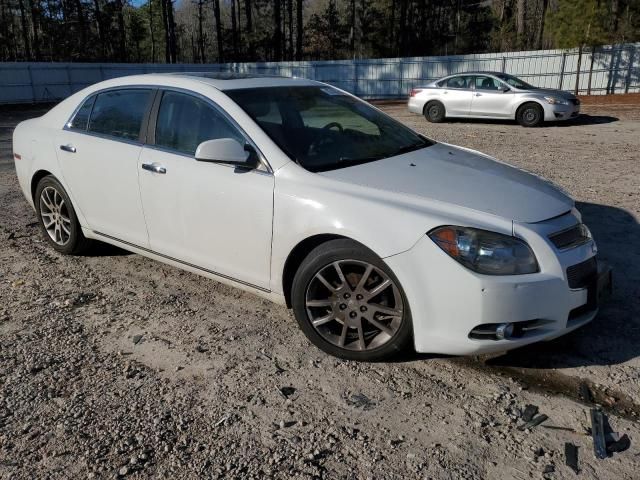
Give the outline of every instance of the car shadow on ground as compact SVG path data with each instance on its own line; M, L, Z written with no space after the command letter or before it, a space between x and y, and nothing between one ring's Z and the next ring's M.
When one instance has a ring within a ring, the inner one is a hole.
M622 209L609 206L589 203L577 203L577 208L583 213L583 220L590 228L598 245L598 259L607 263L613 268L613 294L601 307L598 316L588 325L555 340L534 344L487 358L484 363L491 366L536 369L548 369L581 367L593 365L613 365L623 363L640 356L640 240L640 225L630 213ZM445 356L403 352L394 361L407 362L440 358L451 358Z
M596 115L582 114L573 119L565 121L557 121L545 122L536 128L583 126L612 123L620 120L618 117L603 115ZM514 120L478 119L464 118L449 118L445 120L448 123L463 123L480 124L503 125L511 125L518 126L517 122Z
M83 256L92 257L124 256L133 255L133 253L113 245L99 241L94 241L88 250Z

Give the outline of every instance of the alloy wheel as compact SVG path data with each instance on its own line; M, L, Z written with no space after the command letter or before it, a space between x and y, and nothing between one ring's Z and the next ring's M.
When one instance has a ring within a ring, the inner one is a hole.
M307 286L305 301L307 314L313 328L327 341L343 349L359 351L366 351L380 347L392 339L401 326L403 319L403 300L399 289L392 279L381 269L367 262L349 259L336 261L327 265L318 271Z
M68 209L63 196L52 186L47 186L42 191L39 200L40 215L45 229L52 240L58 245L63 246L67 244L71 237L71 220Z

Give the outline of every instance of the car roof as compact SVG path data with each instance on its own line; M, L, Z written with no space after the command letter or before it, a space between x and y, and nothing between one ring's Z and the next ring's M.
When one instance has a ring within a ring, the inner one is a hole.
M237 72L198 71L199 72L177 72L154 74L153 75L159 77L168 77L173 78L180 77L208 84L220 90L230 90L250 88L279 87L306 86L317 86L322 85L320 82L294 77Z
M490 71L469 71L467 72L459 72L442 77L443 78L448 78L456 76L465 75L491 75L495 76L502 75L506 75L502 72Z

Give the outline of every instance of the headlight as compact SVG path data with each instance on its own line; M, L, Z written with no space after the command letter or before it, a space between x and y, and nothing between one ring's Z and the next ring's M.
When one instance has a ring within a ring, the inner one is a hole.
M568 105L569 103L568 101L557 97L547 96L543 98L548 102L546 103L557 105Z
M472 228L456 226L444 226L432 230L428 235L441 249L454 259L466 267L478 273L490 275L511 275L535 273L539 271L537 260L528 245L523 241L513 237L493 232Z

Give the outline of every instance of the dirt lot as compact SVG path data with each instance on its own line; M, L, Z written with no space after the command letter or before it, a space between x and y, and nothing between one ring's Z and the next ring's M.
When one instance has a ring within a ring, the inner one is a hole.
M433 126L397 105L385 105L387 112L435 139L478 149L553 180L574 195L598 242L601 258L614 266L616 293L592 324L557 341L487 358L460 359L410 355L394 363L362 364L332 359L309 345L287 310L209 280L112 248L102 248L88 257L63 257L48 248L36 229L36 218L19 192L10 157L10 133L17 120L40 114L34 109L6 109L0 112L0 478L195 478L380 478L489 479L572 478L575 474L565 465L564 444L571 441L579 447L580 478L635 479L640 468L640 374L640 159L640 109L629 106L586 106L586 114L574 123L527 130L510 123L452 122ZM607 412L612 429L631 438L631 448L604 460L594 459L587 405L578 401L578 383L584 380ZM533 429L518 430L525 404L535 404L550 419Z

